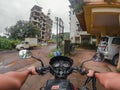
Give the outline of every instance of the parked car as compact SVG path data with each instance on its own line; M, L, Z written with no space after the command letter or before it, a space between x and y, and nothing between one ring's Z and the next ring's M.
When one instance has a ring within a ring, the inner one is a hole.
M113 65L117 65L119 58L119 53L120 41L120 37L114 37L104 36L103 38L102 36L98 46L97 52L100 52L98 53L103 54L103 59L111 60L111 61Z

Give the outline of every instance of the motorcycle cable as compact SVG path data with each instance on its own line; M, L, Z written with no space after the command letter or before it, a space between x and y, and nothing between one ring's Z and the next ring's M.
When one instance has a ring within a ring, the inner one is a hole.
M39 58L37 58L33 56L30 56L33 58L41 62L42 67L44 67L44 65L41 59Z
M86 81L85 82L82 87L82 90L90 90L87 88L87 84L92 80L92 90L97 90L96 85L96 78L94 77L87 77Z

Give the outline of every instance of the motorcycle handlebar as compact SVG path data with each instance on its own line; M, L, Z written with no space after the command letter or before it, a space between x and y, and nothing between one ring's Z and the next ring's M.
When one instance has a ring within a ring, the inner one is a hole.
M32 56L31 57L41 62L42 67L44 67L44 65L43 61L39 58Z
M35 69L38 74L42 75L46 73L46 72L50 70L49 67L45 67L41 66L40 67L36 67Z
M70 68L67 72L66 70L66 74L68 74L68 75L72 73L73 72L78 72L82 75L84 75L88 73L88 71L84 69L83 68L84 63L92 60L90 59L88 60L87 60L83 62L82 63L79 67L70 67ZM32 56L31 57L41 62L41 67L36 67L36 72L40 74L45 74L47 70L48 71L50 72L50 68L52 68L50 66L46 67L44 65L43 61L39 58ZM54 68L51 69L55 72Z
M88 71L82 68L74 67L72 67L65 73L69 75L70 74L73 72L78 72L82 75L84 75L88 73ZM38 67L35 68L35 69L38 74L42 75L46 73L46 72L50 72L50 70L51 70L49 66L48 67L40 66ZM53 69L52 68L52 70L53 70Z

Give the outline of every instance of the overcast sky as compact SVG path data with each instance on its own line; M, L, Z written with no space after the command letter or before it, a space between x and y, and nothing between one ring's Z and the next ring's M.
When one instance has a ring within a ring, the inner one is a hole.
M11 26L11 25L15 25L18 20L29 20L30 12L31 8L35 5L38 5L42 7L43 9L43 11L46 15L47 13L47 12L50 8L51 12L51 17L54 22L55 19L53 18L58 17L62 18L63 22L64 20L65 32L69 31L69 7L70 3L69 5L69 0L0 0L0 33L3 33L5 28ZM52 31L55 33L56 33L56 30ZM53 23L54 27L56 26Z

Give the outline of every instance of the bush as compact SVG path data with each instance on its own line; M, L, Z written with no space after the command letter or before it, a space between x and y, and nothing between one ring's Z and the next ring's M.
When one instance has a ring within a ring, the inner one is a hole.
M11 50L9 49L14 49L16 45L17 44L21 41L17 40L13 40L5 38L0 37L0 50L5 50L6 49Z
M85 41L80 44L81 43L71 43L71 48L70 46L71 51L75 49L76 48L80 48L91 49L96 50L97 48L96 43L90 44L89 42Z
M79 46L79 47L87 49L91 49L96 50L97 48L95 43L92 44L88 43L81 43Z

